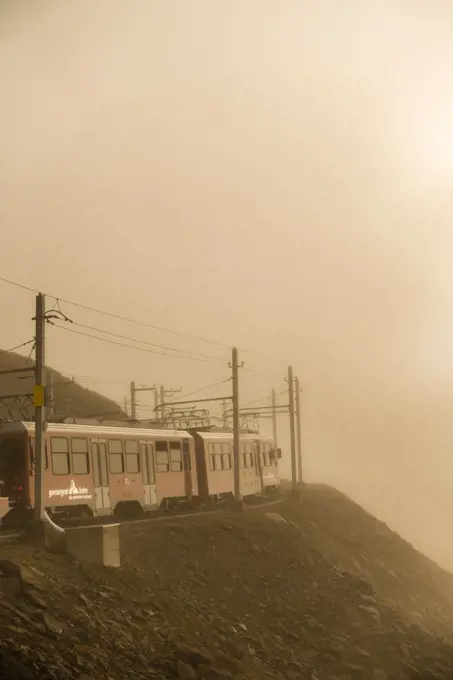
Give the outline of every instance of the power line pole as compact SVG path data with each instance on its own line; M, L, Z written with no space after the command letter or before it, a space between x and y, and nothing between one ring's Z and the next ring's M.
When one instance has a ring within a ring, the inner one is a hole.
M238 353L235 347L232 350L232 360L231 364L232 370L232 383L233 391L232 400L233 422L233 450L234 472L234 495L237 502L240 502L241 498L240 493L240 476L239 453L240 442L239 417L239 392L238 369Z
M130 386L130 390L131 412L131 419L134 420L136 419L136 391L135 382L131 381Z
M276 406L276 393L274 387L272 390L271 400L272 408L272 427L274 447L277 448L277 429Z
M300 393L301 392L300 385L298 377L295 377L295 391L296 413L296 422L297 444L297 480L300 485L303 481L302 468L302 444L301 421L301 416Z
M290 438L291 462L291 469L292 491L297 492L296 463L295 427L294 422L294 396L293 373L292 366L288 366L288 379L289 401Z
M52 417L54 415L55 411L54 385L53 376L51 372L52 371L48 371L46 376L47 390L47 397L46 401L47 405L47 411L48 417Z
M42 521L44 517L43 483L44 477L45 437L45 423L46 415L45 411L46 393L44 384L45 362L45 296L39 292L36 298L36 311L35 322L36 326L35 335L35 383L34 394L35 416L35 510L34 517L36 521Z

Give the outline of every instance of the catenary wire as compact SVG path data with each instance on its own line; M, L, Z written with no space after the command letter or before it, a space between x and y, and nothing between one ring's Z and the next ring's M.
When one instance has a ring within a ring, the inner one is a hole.
M204 359L196 357L179 355L171 355L167 353L142 347L131 345L106 338L104 338L90 334L71 328L54 323L51 324L55 327L68 332L110 344L122 347L162 356L204 363L213 363L217 364L222 362L216 360Z

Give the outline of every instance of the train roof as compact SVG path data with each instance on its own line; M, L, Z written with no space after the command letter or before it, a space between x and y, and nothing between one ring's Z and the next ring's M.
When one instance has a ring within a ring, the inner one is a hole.
M201 439L206 440L233 440L233 432L228 432L201 431L196 433ZM240 433L240 440L258 441L273 442L271 438L261 436L257 434L245 433Z
M133 438L147 437L152 437L158 439L167 439L170 437L184 439L191 439L192 437L189 433L185 431L161 429L129 427L123 427L96 425L89 425L58 423L48 423L46 431L50 433L61 434L83 434L109 437L120 436L129 436ZM0 433L17 433L23 431L31 433L35 432L35 422L16 421L2 424L0 427Z

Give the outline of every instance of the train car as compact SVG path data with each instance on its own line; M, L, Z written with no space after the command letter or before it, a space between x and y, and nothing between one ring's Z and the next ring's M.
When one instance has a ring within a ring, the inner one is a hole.
M198 487L193 437L185 432L124 427L110 427L99 425L48 424L45 434L44 488L44 506L51 515L77 516L85 513L94 516L110 515L116 512L138 510L151 510L188 500L198 495ZM28 510L34 507L35 461L35 428L32 422L11 422L0 426L0 481L11 508Z
M263 483L264 488L267 493L272 493L278 490L280 483L278 461L281 457L281 450L275 447L274 441L269 438L260 438L259 443L259 449L260 463L262 471Z
M233 452L233 436L231 432L196 431L192 432L195 442L199 495L202 500L227 499L234 496ZM241 434L239 455L240 467L240 492L242 497L263 494L272 488L277 488L279 483L278 472L278 458L280 454L275 451L271 440L263 439L255 434Z

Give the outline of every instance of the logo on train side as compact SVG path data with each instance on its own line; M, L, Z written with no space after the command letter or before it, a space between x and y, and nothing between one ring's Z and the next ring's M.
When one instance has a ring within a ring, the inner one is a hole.
M75 484L74 480L71 480L69 488L63 489L53 489L49 490L49 498L56 497L68 497L69 500L91 500L92 496L89 492L88 488L84 487L79 487Z

